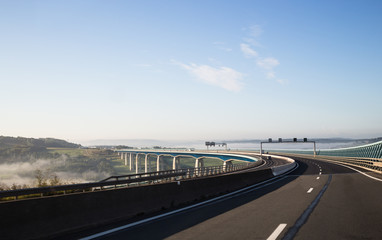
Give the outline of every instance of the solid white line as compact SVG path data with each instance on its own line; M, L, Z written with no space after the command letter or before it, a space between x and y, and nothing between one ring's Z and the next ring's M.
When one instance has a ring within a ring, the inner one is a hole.
M135 222L122 226L88 236L80 239L81 240L88 240L103 236L108 234L122 230L154 220L180 212L193 208L213 202L230 198L234 197L234 195L241 193L243 194L247 193L246 190L250 189L248 192L270 185L285 179L287 174L300 166L297 163L295 167L287 172L274 178L269 179L267 180L238 190L212 199L179 209L166 213L152 217Z
M337 163L335 164L340 165L346 167L355 171L362 174L367 177L373 179L377 181L381 181L382 183L382 179L371 176L363 172L349 166Z
M381 181L382 183L382 179L375 177L369 175L363 172L349 166L344 164L339 163L336 161L331 160L323 158L323 159L319 160L322 161L331 162L333 164L339 165L345 167L346 167L355 171L362 174L367 177L377 181Z
M310 188L307 192L307 193L311 193L313 190L313 188Z
M277 238L283 230L287 225L288 224L283 224L285 223L281 224L274 230L274 232L266 239L269 240L276 240Z

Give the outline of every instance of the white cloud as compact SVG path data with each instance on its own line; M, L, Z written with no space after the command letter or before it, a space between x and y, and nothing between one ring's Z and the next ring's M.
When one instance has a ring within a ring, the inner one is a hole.
M263 31L260 25L254 25L250 27L249 26L250 34L251 36L256 37L260 36L263 32Z
M278 65L279 65L279 61L278 60L274 58L268 57L269 58L262 59L258 59L257 61L257 65L262 68L267 70L271 70Z
M242 88L242 82L240 81L243 75L243 74L233 69L228 67L224 67L216 68L206 65L188 64L178 63L174 62L179 65L183 68L189 71L192 75L196 76L199 80L210 85L217 86L233 92L239 92Z
M260 25L253 25L248 28L244 28L248 35L246 38L243 38L244 43L240 43L240 48L246 58L254 58L258 67L264 70L265 76L267 79L271 79L276 81L281 84L289 84L288 80L282 79L277 79L274 69L276 67L280 64L278 59L270 57L263 58L258 52L252 49L252 47L263 47L257 40L260 35L264 32Z
M244 53L246 57L258 57L258 53L255 51L247 44L241 43L243 44L240 44L241 51Z

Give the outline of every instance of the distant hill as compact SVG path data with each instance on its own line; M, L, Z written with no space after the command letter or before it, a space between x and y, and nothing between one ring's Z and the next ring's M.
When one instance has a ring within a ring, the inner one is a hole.
M66 142L68 141L58 139L50 138L41 138L37 139L31 138L18 137L16 138L14 137L0 136L0 149L9 148L78 148L82 145Z

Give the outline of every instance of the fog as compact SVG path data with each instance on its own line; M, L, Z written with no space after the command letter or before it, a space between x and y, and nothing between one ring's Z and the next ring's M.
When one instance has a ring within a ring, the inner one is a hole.
M26 185L29 187L35 187L37 183L36 178L36 171L39 170L41 171L46 179L50 179L54 176L57 176L60 180L61 183L69 184L72 183L81 183L86 182L97 181L109 177L110 174L105 172L86 171L84 172L78 173L67 170L68 171L57 171L53 170L61 166L64 166L66 161L65 157L61 157L60 159L40 159L34 160L30 162L18 162L7 164L0 164L0 186L4 186L9 187L14 184L19 185Z

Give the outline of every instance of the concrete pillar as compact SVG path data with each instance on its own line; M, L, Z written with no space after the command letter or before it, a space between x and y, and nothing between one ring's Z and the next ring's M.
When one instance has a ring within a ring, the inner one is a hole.
M203 158L197 158L195 161L195 168L204 167L204 162Z
M129 156L129 168L131 172L132 169L132 153L130 153Z
M121 158L122 161L124 157L124 153L121 152L120 156Z
M135 158L136 162L135 161L136 168L136 174L140 173L139 172L138 159L139 155L137 152L136 156L136 160Z
M232 167L232 161L224 161L223 164L223 170L224 172L229 171Z
M145 154L145 173L149 172L148 171L148 154Z
M125 161L125 166L129 165L127 163L128 157L128 153L125 153L125 157L124 155Z
M176 170L178 166L177 165L177 158L175 155L173 158L173 170Z
M157 171L160 171L160 155L158 155L157 158Z

